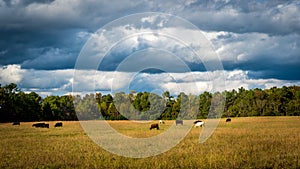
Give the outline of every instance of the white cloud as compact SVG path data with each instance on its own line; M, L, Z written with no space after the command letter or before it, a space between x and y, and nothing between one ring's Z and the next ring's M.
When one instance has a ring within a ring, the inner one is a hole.
M209 62L214 62L221 63L211 44L205 37L202 32L194 27L184 25L179 25L179 27L174 27L172 26L159 29L151 29L151 27L145 27L139 28L139 26L133 25L125 25L111 28L104 28L91 35L91 39L87 42L79 57L78 64L78 68L88 65L93 65L98 61L102 59L108 52L115 53L114 58L107 58L114 62L118 61L120 60L136 51L150 48L153 49L169 52L184 62L195 63L199 64ZM211 65L205 65L209 70ZM171 68L175 65L169 64ZM164 56L159 58L164 59ZM119 63L110 63L111 64L117 64ZM179 24L186 24L183 22Z
M22 70L20 65L9 65L1 67L0 68L0 84L18 83L22 82L23 76L25 72L26 71Z
M70 81L73 77L74 70L70 69L62 70L38 70L28 69L24 69L25 73L22 75L24 76L22 81L21 82L21 86L25 88L29 88L48 89L55 89L60 90L60 89L64 91L64 86L70 82Z
M246 33L240 34L229 32L223 32L205 32L206 37L211 41L215 47L217 52L223 61L230 61L233 63L242 63L248 61L254 61L259 60L263 62L267 62L283 64L294 63L300 61L299 55L300 51L300 46L298 42L300 39L300 35L271 36L267 34L263 33Z
M76 70L74 76L73 82L74 92L99 91L98 90L102 91L113 90L117 90L126 87L126 83L131 80L132 74L134 73L122 72L103 71L85 70Z
M156 19L154 16L150 16L148 17L144 17L140 20L143 22L148 22L152 24Z
M296 34L290 34L279 36L272 36L266 33L259 33L255 32L245 33L237 33L221 31L219 32L203 31L186 27L168 27L152 30L146 27L139 28L133 25L125 25L123 26L116 27L111 30L105 30L92 35L92 42L88 45L86 45L86 51L103 54L110 50L119 52L121 54L113 57L124 57L126 54L130 54L134 51L141 49L146 46L147 48L162 49L171 52L185 62L200 64L201 63L205 64L212 61L215 63L223 62L227 62L227 64L238 64L250 62L258 62L271 65L278 64L294 64L300 61L299 55L300 51L300 46L298 42L300 39L300 35ZM258 67L259 63L246 68L250 70L255 70L264 69L266 68ZM84 62L94 62L94 60L85 59ZM153 21L153 18L144 18L144 20L149 20ZM191 51L192 48L196 52L196 54ZM209 69L209 65L205 65ZM212 47L210 42L212 42ZM220 56L220 61L218 56ZM115 58L111 60L116 60Z
M240 34L231 32L219 31L221 32L207 32L182 28L165 28L155 31L162 34L156 34L153 30L144 28L138 29L129 25L124 25L126 26L116 28L110 31L99 32L92 35L94 39L90 45L86 45L86 50L88 54L92 52L105 55L103 54L108 51L120 52L115 57L125 57L135 51L141 49L145 46L148 48L161 49L172 53L184 62L200 64L201 63L206 64L211 61L215 63L222 62L228 64L238 64L258 62L260 63L247 67L248 70L264 70L267 68L263 65L286 65L300 63L299 52L300 54L300 46L298 42L300 41L300 35L295 34L291 34L280 36L273 36L263 33L244 33ZM189 39L196 39L198 38L202 39L207 38L207 40L200 41L198 44L193 43L185 44L190 47L201 56L195 54L181 42L189 42ZM91 65L95 62L95 58L90 57L83 60L85 63L82 65ZM112 62L119 59L111 58ZM159 57L162 62L163 62L164 57ZM209 64L206 68L211 71ZM209 46L211 41L214 46ZM172 67L172 63L168 65ZM244 69L242 66L240 69Z
M20 88L27 92L34 91L44 96L53 94L62 95L72 92L72 85L77 90L73 93L86 93L98 91L106 93L127 90L127 92L131 90L142 89L146 91L160 90L165 91L167 90L176 95L180 92L199 94L205 91L211 92L235 89L242 87L247 89L256 88L270 88L274 86L281 87L281 86L300 85L300 81L292 81L273 79L250 79L248 76L248 71L237 70L231 71L196 72L176 73L168 73L168 72L156 74L143 73L115 72L84 70L76 70L75 73L73 69L49 71L21 69L19 65L9 65L9 66L1 68L0 74L1 84L5 84L13 82L18 84ZM224 75L226 80L224 86L218 86L217 82L222 74Z
M79 16L76 10L77 7L78 9L79 1L77 0L56 0L51 3L45 3L47 4L39 3L33 3L25 7L25 13L26 13L28 17L32 18L36 18L36 17L45 19L49 22L55 22L59 17L59 20L69 20L68 22L77 20Z

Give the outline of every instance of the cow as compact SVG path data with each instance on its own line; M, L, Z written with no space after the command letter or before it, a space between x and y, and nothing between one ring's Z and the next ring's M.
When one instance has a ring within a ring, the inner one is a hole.
M36 123L32 125L32 127L41 128L49 128L49 124L43 123Z
M159 124L157 123L153 123L155 124L151 124L150 130L154 129L155 127L158 131L159 129Z
M46 124L42 127L45 128L49 128L49 124Z
M201 120L197 120L192 123L195 124L199 122L203 122Z
M20 125L20 122L13 122L12 125Z
M62 127L63 125L63 123L62 122L58 122L53 126L56 127Z
M194 127L200 127L204 126L204 122L199 120L198 120L194 122Z
M179 124L183 125L183 120L176 120L176 125Z
M162 120L159 120L159 124L164 124L166 123Z
M33 127L41 127L45 125L45 123L36 123L31 126Z
M227 118L226 121L227 122L231 122L231 118Z

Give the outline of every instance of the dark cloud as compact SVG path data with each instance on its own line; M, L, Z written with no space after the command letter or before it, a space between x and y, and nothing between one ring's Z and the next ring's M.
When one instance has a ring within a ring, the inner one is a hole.
M121 1L102 1L92 0L88 2L76 0L58 0L54 1L46 0L41 1L25 0L23 1L5 1L0 4L0 20L1 22L0 29L35 29L39 30L44 29L48 30L55 29L71 29L78 28L91 29L95 30L109 22L120 17L139 12L150 12L148 11L164 12L180 16L192 22L202 29L219 31L240 32L260 32L278 34L299 33L300 24L299 13L299 1L274 0L270 1L254 0L250 1L234 0L226 0L184 1L178 0L177 2L171 1L159 2L161 1L131 1L127 0Z
M292 1L264 1L260 2L254 1L230 1L227 3L223 3L211 5L209 4L202 6L193 5L183 10L182 16L196 24L200 28L206 30L235 32L236 33L241 33L258 32L265 33L273 35L284 35L289 34L300 33L300 16L299 18L300 6L298 2ZM204 6L208 6L211 8L204 8Z
M46 32L42 31L38 32L26 31L0 31L0 36L2 37L0 40L0 51L7 51L0 56L0 65L15 64L21 64L23 68L44 69L54 69L73 68L75 61L84 42L76 39L76 34L71 30L69 31L52 31Z
M254 79L267 79L271 78L271 79L292 80L299 80L300 78L300 74L299 63L297 64L289 64L269 63L268 61L264 61L264 62L260 60L255 62L254 61L238 64L234 64L231 62L223 62L224 69L229 71L236 70L246 70L250 71L249 78Z
M276 69L260 70L257 72L253 71L253 72L249 74L249 78L256 79L276 79L287 80L298 81L300 77L300 73L299 66L297 66L293 65L289 67L285 66L280 66L280 65L276 67Z
M61 69L70 69L74 68L74 66L76 59L76 54L78 53L64 51L63 49L57 48L42 48L38 49L32 49L30 53L36 56L38 56L33 59L24 61L21 66L26 69L30 69L30 68L46 70Z
M18 6L26 6L33 3L48 4L54 1L55 0L27 0L17 1L7 0L3 0L4 4L2 4L9 7Z

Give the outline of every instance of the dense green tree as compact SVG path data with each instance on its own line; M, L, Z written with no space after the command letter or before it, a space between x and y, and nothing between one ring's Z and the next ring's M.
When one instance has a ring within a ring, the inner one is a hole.
M15 109L17 116L17 121L35 121L39 120L43 118L41 115L41 105L42 99L37 93L33 92L26 94L24 92L20 92L15 96L17 96L17 100L15 105Z
M14 121L34 121L39 120L41 112L41 97L37 94L33 92L27 94L23 92L18 89L16 84L12 83L10 84L2 87L0 84L0 110L1 122Z
M43 101L41 108L42 110L41 116L43 117L43 120L48 120L46 121L51 120L53 119L53 117L50 103L46 101Z
M61 96L59 100L60 106L60 111L62 112L61 115L61 120L75 120L77 118L74 105L73 102L73 97L70 95L66 96Z
M0 83L0 117L1 115L0 121L2 122L9 121L13 121L18 120L18 118L16 112L15 107L17 103L16 102L17 97L16 96L16 92L20 91L19 90L17 87L17 85L13 83L9 84L2 87Z

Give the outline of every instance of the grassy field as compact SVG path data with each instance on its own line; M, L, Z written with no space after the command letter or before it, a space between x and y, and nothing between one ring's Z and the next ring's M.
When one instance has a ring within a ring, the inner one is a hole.
M50 128L34 128L30 126L34 123L21 123L21 126L12 126L11 123L0 124L0 168L300 168L300 117L253 117L249 118L233 118L231 123L225 123L225 119L222 119L218 127L212 136L204 144L199 144L198 141L201 128L193 128L189 134L176 146L172 149L160 155L141 159L136 159L123 157L112 154L104 150L96 144L86 135L78 122L64 122L63 128L53 128L55 122L50 122ZM110 124L118 131L129 136L136 137L149 137L164 131L175 121L166 121L166 125L161 125L161 131L149 130L149 124L136 124L124 121L111 121Z

